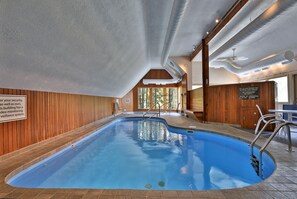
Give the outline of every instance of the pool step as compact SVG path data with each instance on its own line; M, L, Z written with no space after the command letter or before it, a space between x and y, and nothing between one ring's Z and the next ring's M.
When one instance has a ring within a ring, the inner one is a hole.
M259 162L259 161L255 155L251 155L251 164L253 167L258 176L259 176L260 167Z

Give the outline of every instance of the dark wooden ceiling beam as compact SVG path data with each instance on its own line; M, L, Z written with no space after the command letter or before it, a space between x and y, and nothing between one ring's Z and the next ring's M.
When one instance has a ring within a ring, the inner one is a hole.
M208 120L208 100L209 75L209 49L205 39L202 39L202 74L203 92L203 122L207 122Z
M208 35L204 38L207 45L228 23L241 9L248 1L249 0L237 0L224 16L216 26L212 29ZM196 48L194 52L190 55L190 60L192 61L195 57L202 49L202 43L200 43Z

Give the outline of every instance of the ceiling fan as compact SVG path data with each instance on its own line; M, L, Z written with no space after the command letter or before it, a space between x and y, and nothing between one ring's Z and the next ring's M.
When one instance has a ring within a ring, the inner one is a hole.
M233 54L231 57L221 57L216 60L221 61L243 61L249 59L246 57L239 57L235 55L235 52L236 48L232 48Z

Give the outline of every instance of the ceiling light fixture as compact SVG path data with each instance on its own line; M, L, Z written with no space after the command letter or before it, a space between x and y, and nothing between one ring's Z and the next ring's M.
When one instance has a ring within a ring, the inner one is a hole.
M196 50L197 46L198 45L193 45L193 47L192 51L194 52Z
M220 23L218 22L221 20L217 19L215 21L216 23Z

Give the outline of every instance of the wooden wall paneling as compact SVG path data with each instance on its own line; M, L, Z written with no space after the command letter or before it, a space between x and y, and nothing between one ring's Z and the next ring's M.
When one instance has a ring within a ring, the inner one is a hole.
M75 105L74 96L75 95L70 95L69 93L69 101L68 108L67 108L69 111L70 118L70 122L69 120L70 125L70 129L74 129L76 128L75 123L77 123L76 118L77 118L76 115L78 114L77 109L76 107L74 110L73 106L74 103ZM73 110L74 111L71 111L69 110Z
M99 112L98 117L100 120L100 113L101 115L103 112L104 114L104 107L100 106L99 108ZM101 98L100 98L98 102L99 104L97 105L104 104L105 103L105 99Z
M133 106L133 111L137 111L138 109L138 89L137 85L134 89L133 87L133 103L134 101Z
M8 123L4 123L4 127L3 132L4 133L3 140L4 144L3 142L3 147L4 153L8 153L9 151L9 128ZM3 92L4 94L8 94L8 92L9 94L8 89L4 89Z
M67 118L68 121L66 122L65 123L63 119L62 121L63 125L63 129L62 133L65 132L67 132L69 130L68 127L69 119L68 114L67 103L68 95L64 93L62 99L64 99L63 102L63 107L62 105L63 112L62 117Z
M41 93L42 97L42 102L41 111L42 109L41 114L41 121L45 121L43 123L45 124L41 126L42 128L42 135L43 139L47 139L46 131L47 127L48 122L47 124L46 120L47 122L46 108L47 110L47 99L46 92L43 92Z
M35 123L36 127L36 131L34 133L36 134L32 137L36 137L35 143L36 142L38 142L42 140L42 131L40 123L41 125L41 115L40 111L41 113L42 99L41 92L36 92L35 90L35 104L34 109L36 109L36 116L35 114L36 120L37 122Z
M19 148L20 148L21 144L20 133L19 135L20 126L20 122L22 121L16 121L15 124L16 124L15 129L16 137L16 141L15 148L16 148L15 150ZM13 94L17 95L21 95L20 90L15 90L15 93ZM0 92L1 94L1 90Z
M33 91L26 90L6 89L0 88L0 94L27 95L27 119L25 120L0 123L0 155L8 153L32 144L57 135L63 133L107 116L111 116L111 106L112 98L108 97L85 96L79 95L56 93Z
M0 123L0 140L4 140L4 123ZM4 145L3 147L4 143L3 141L1 142L0 143L0 154L4 154ZM3 94L4 93L2 88L0 88L0 94Z
M63 131L63 122L64 120L62 119L63 113L63 99L62 101L63 94L57 94L58 100L57 109L58 119L59 117L58 121L58 125L57 130L58 128L58 133L56 134L60 135Z
M71 96L72 100L72 102L70 108L71 109L75 110L74 113L74 122L73 127L76 128L79 126L80 116L79 118L80 112L80 107L79 109L78 104L80 104L80 96ZM76 105L78 106L75 106Z
M54 95L53 93L49 93L48 96L48 113L49 117L48 128L48 133L49 137L55 136L54 135L54 123L55 119L54 114Z
M30 120L28 117L30 124L30 132L29 130L25 136L25 140L26 140L25 146L30 145L31 142L33 142L32 136L34 136L34 131L36 131L34 123L35 119L34 106L35 106L34 103L34 92L32 91L30 91L30 108L29 110L31 114L30 116Z
M60 121L61 127L60 134L67 131L67 130L66 126L67 127L66 123L64 119L61 118L65 117L66 119L67 112L66 114L67 110L66 109L67 105L66 107L67 96L64 92L61 96L60 112L59 110L60 114L60 119L61 117Z
M13 151L18 149L18 141L17 130L16 132L17 128L17 121L13 121L12 124L12 126L13 130L12 128L13 134L13 143L16 143L14 144L13 144L12 149ZM12 90L12 94L16 95L17 94L17 90Z
M233 106L235 106L235 109L233 109L234 112L232 114L232 121L231 119L230 123L238 123L236 124L240 123L240 108L239 103L238 88L233 87L233 91L231 96L231 100L233 103L231 104L230 102L230 107Z
M125 107L127 112L129 112L133 111L133 100L134 102L133 97L133 90L132 90L126 94L120 101L122 102L122 107ZM127 103L127 101L128 100L131 102Z
M85 106L85 96L81 96L80 99L81 99L81 103L79 107L80 111L80 112L81 117L80 118L79 125L83 124L85 121L85 114L83 110Z
M98 105L97 103L98 108L97 106L98 112L97 120L98 119L100 119L100 115L103 111L103 107L99 105L101 104L104 104L104 99L102 98L100 98L97 100L98 102L97 101Z
M57 121L57 135L60 135L62 133L63 125L62 113L63 111L62 107L63 103L62 105L63 101L61 99L63 94L60 94L56 93L57 99L58 99L57 102L57 106L56 113L58 117L56 118L58 118Z
M84 96L85 104L83 104L84 106L82 110L83 110L84 117L85 119L83 123L89 123L90 118L91 114L92 114L90 109L89 109L91 101L89 96ZM90 112L87 112L88 111Z
M210 86L209 89L209 95L208 99L209 109L209 121L214 122L235 124L239 124L246 128L251 128L258 119L258 112L256 108L257 103L263 110L264 114L268 113L268 109L272 109L275 108L275 98L274 100L275 93L274 86L274 82L259 82L257 83L249 83L228 85ZM259 90L260 98L255 100L240 100L238 95L238 91L240 87L245 87L247 86L258 86ZM195 107L198 95L195 95L195 90L191 92L191 107ZM247 121L243 121L243 117L248 118Z
M96 101L96 97L92 97L92 104L91 108L92 112L92 116L90 120L92 123L94 117L95 119L96 117L96 112L95 107Z
M97 98L94 98L94 119L95 117L97 121L98 117L97 108L97 102L98 104L97 100L98 102Z
M8 145L8 150L11 151L13 146L12 147L13 139L13 134L12 129L13 123L10 123L12 124L7 126L7 129L8 133L7 131ZM12 94L11 89L8 89L7 95L8 94Z
M172 79L171 75L165 70L161 69L152 69L142 78L145 79Z
M221 100L218 98L216 98L215 94L217 93L216 88L212 87L209 87L209 91L208 100L209 105L211 108L209 110L209 118L207 118L211 121L215 122L217 121L217 117L216 113L217 115L216 108L216 104L213 102L216 100Z
M28 132L28 127L29 129L30 124L31 123L27 122L29 117L30 119L29 101L30 103L29 99L30 97L27 93L27 119L25 120L23 120L19 121L20 125L19 127L20 127L19 131L18 132L20 141L20 145L19 147L21 148L25 146L26 146L25 143L25 136ZM20 95L24 95L25 93L25 91L24 90L20 90Z
M30 120L29 120L31 124L30 123L31 127L31 131L27 133L29 134L27 135L26 136L26 145L29 145L32 141L34 144L34 140L30 138L34 137L34 133L36 130L36 125L34 123L36 117L35 108L34 110L35 103L34 105L35 100L35 96L33 91L30 92L31 97L30 104L30 109L31 115Z
M88 119L87 123L89 123L93 120L91 119L94 118L94 110L92 108L94 103L93 102L93 98L95 97L88 96L88 103L89 101L88 105L88 109L86 109L87 111L86 110L86 115L88 115Z

